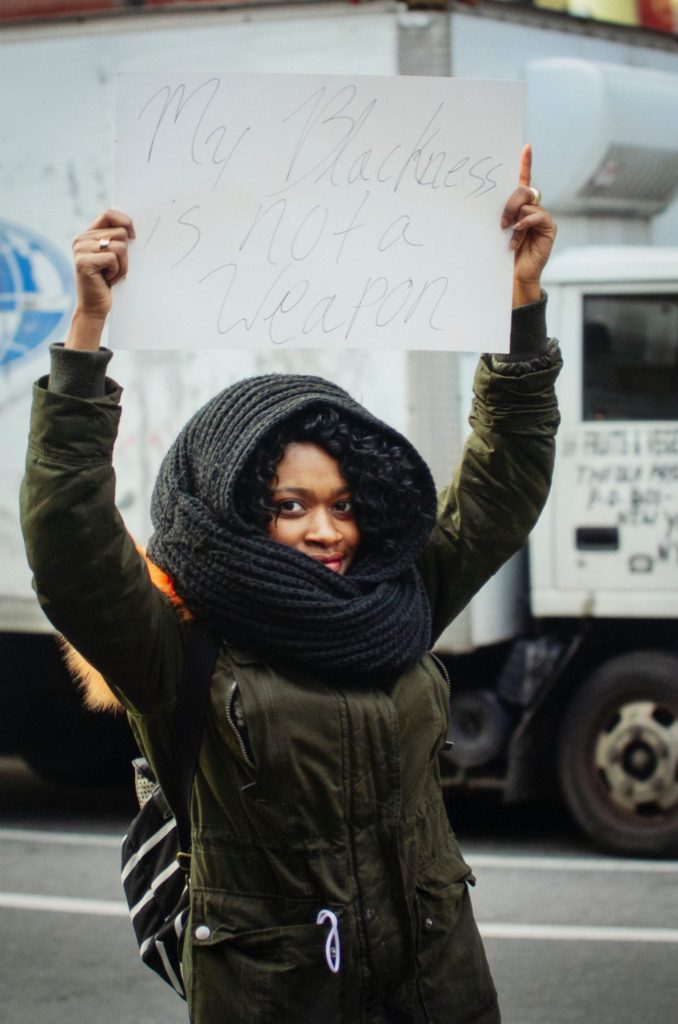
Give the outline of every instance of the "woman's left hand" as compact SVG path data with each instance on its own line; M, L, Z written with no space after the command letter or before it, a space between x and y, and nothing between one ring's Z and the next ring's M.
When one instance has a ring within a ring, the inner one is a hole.
M541 274L548 260L556 237L557 227L548 211L540 205L540 198L535 202L534 190L530 187L531 177L532 151L531 145L526 145L521 152L519 175L519 187L514 191L504 207L501 224L502 229L513 227L510 244L515 253L514 268L513 307L540 299L541 294Z

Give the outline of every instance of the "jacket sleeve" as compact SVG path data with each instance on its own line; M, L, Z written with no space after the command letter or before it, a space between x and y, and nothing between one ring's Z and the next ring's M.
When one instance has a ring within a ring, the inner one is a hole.
M450 485L439 496L437 520L432 537L419 562L432 609L433 640L456 617L473 596L510 556L524 545L541 512L549 492L559 417L554 385L562 362L557 345L550 341L545 352L530 359L519 360L498 356L482 356L476 372L470 424L472 428Z
M51 623L101 674L128 709L144 714L168 707L174 700L172 681L177 679L183 648L182 628L171 605L150 581L147 568L115 507L115 477L112 465L112 452L119 422L121 389L108 379L102 397L85 398L48 390L46 377L35 385L25 476L21 487L21 519L28 559L40 604Z

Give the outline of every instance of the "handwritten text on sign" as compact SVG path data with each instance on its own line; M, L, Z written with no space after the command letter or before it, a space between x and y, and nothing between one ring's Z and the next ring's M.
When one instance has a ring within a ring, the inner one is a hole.
M116 205L133 215L138 236L131 250L129 278L120 286L114 311L113 341L120 348L364 347L487 350L507 347L512 257L499 223L504 202L515 186L521 139L522 84L518 83L412 78L151 73L118 75Z

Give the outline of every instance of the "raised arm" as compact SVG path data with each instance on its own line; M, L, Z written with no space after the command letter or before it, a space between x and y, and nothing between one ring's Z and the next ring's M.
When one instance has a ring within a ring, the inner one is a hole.
M519 168L519 186L512 194L506 204L502 215L501 226L504 230L512 228L510 246L514 253L513 294L513 309L539 300L542 296L541 276L551 253L558 229L550 214L541 205L541 197L539 191L531 186L532 148L528 143L522 150Z
M127 272L127 247L135 232L128 216L113 210L104 212L74 243L76 278L76 303L66 344L52 347L51 373L35 385L26 470L21 493L21 514L27 554L40 602L50 621L134 708L147 712L174 698L163 689L168 661L176 664L181 656L181 640L171 607L151 583L146 566L115 507L115 479L111 458L120 412L120 387L105 375L110 352L100 347L103 328L111 306L111 289Z
M434 639L511 555L524 545L546 501L550 487L559 417L554 386L561 362L557 345L546 338L545 299L540 280L555 239L557 229L550 214L541 207L539 193L530 186L532 153L529 146L522 151L518 186L505 205L500 227L511 230L510 245L514 252L513 318L509 353L482 356L477 367L470 423L473 427L450 485L439 496L438 517L432 540L419 562L432 604Z
M74 239L73 247L76 287L76 301L67 337L62 346L52 346L50 372L46 385L49 391L86 399L103 397L106 386L106 368L111 357L110 351L100 348L104 327L112 306L113 286L126 275L128 268L128 244L136 236L131 218L122 212L111 209L100 214L85 231Z
M80 235L73 241L73 249L76 278L76 301L69 332L64 347L87 351L96 351L100 346L104 326L112 306L112 290L115 284L126 276L128 268L128 243L135 238L134 226L130 217L120 211L110 209L105 211Z

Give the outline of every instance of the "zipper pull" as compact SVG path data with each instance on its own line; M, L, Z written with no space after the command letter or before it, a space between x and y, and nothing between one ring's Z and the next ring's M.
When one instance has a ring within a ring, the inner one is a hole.
M325 955L328 966L331 972L337 974L340 968L340 950L339 927L338 919L335 913L327 909L324 909L319 912L315 924L320 925L330 922L331 928L328 934L325 945Z

